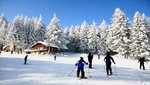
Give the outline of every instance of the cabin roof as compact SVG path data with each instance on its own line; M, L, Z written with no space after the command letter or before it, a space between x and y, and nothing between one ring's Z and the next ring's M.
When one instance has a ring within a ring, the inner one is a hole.
M35 43L32 47L39 43L43 44L43 45L52 47L60 49L59 48L57 45L50 43L50 44L46 42L38 41L39 42Z

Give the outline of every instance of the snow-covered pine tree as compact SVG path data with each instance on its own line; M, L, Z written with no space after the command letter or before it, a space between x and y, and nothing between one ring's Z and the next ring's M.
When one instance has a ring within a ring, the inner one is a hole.
M30 27L29 37L30 43L29 47L30 47L34 44L38 42L38 39L36 39L36 35L35 31L37 26L38 18L36 17L31 17L33 18L29 20L31 21L28 22L30 22L29 27L30 25L29 29ZM44 36L45 38L45 35Z
M118 8L117 7L112 17L111 24L109 28L107 39L108 48L113 51L116 52L117 52L124 56L128 55L129 41L130 41L129 38L129 25L130 27L129 22L127 17L126 17L124 12L123 12Z
M37 23L36 21L34 28L35 26L34 31L34 33L36 41L36 42L40 41L44 41L44 39L46 31L45 26L43 22L42 16L40 15L39 19L37 21Z
M7 26L8 28L8 22L6 18L5 18L3 14L0 16L0 50L4 49L3 48L3 44L7 43L6 42L6 37L8 33Z
M107 34L108 26L106 22L104 21L106 20L103 20L99 27L100 29L99 28L99 32L98 36L100 36L100 42L99 40L98 50L99 50L101 54L106 54L107 50L108 52L108 47L106 43Z
M86 52L87 54L88 50L88 40L89 28L85 20L81 25L80 34L80 48L81 52Z
M33 20L34 18L31 19L26 16L24 20L24 25L25 33L24 33L26 38L25 39L26 48L30 48L36 41L34 40L36 40L34 34L34 22L33 24L34 21Z
M70 42L66 39L66 36L62 29L58 19L54 13L54 16L51 21L49 25L47 27L47 31L45 35L46 39L46 41L50 44L51 43L56 45L61 49L67 49L66 44Z
M94 20L93 22L89 29L88 40L89 42L88 43L89 51L93 53L97 53L98 51L98 46L100 45L98 45L100 38L98 35L98 26L97 28L96 24Z
M147 34L149 39L150 39L150 17L147 17L146 15L146 17L147 21L146 19L148 26L147 31L148 29L147 33L148 32Z
M24 17L23 15L19 16L19 15L15 17L9 28L9 32L7 38L8 43L10 43L10 39L11 41L11 43L15 44L19 49L20 47L25 49L26 48L30 47L39 40L43 39L45 35L46 34L42 34L45 33L42 31L46 29L44 28L43 28L40 29L40 26L42 27L42 20L40 17L38 21L36 17L35 17L31 19L26 16ZM37 29L39 29L41 30L36 31L38 30L35 31L35 27ZM37 39L40 37L42 39ZM37 38L36 35L39 35ZM38 34L39 33L41 34Z
M7 38L8 43L10 43L11 40L11 44L12 43L18 46L25 46L24 42L25 44L25 35L26 37L24 30L24 21L23 23L24 17L21 15L20 17L19 15L15 17L10 27L10 28Z
M134 16L133 23L131 31L131 35L130 39L131 37L131 42L132 42L130 46L131 51L130 52L130 57L136 59L140 57L147 57L147 56L149 57L150 52L149 54L150 49L148 48L150 48L149 39L147 35L147 27L146 23L147 23L145 20L145 15L143 15L141 16L139 12L136 12Z
M64 32L67 37L69 34L69 28L67 27L65 27Z
M67 46L70 52L74 52L76 50L75 47L76 49L75 45L76 41L75 43L75 27L72 25L69 30L69 36L68 34L69 40L69 44L68 42Z
M142 48L141 52L142 52L141 56L144 57L149 57L150 59L150 39L148 35L147 35L149 32L149 28L150 30L149 25L148 16L147 18L143 12L141 20L142 24L142 27L140 29L144 31L141 33L144 33L143 36L139 37L142 39L140 40L143 40L142 44Z
M75 33L75 43L76 41L75 46L75 52L80 52L80 26L75 26L75 31L74 29Z

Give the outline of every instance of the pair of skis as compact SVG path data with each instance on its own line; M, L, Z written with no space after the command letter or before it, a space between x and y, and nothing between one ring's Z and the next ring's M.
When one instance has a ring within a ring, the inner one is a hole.
M89 69L88 67L88 71L89 77L78 78L79 80L82 79L87 79L92 77L90 73Z
M80 78L81 77L77 78L79 80L84 79L88 79L88 77Z
M114 76L112 75L116 76L118 75L116 74L111 74L111 75L107 75L107 77Z

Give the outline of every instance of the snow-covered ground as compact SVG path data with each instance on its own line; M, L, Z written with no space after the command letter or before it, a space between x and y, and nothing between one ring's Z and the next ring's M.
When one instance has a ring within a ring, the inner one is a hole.
M104 56L101 56L101 59L97 59L97 55L94 55L93 64L93 69L88 69L88 66L85 66L85 74L88 79L82 79L80 80L76 78L76 72L77 68L76 67L70 77L69 75L75 66L75 64L79 59L80 56L84 57L84 60L87 61L87 54L75 54L71 53L57 54L57 59L55 62L53 58L55 56L53 55L29 55L27 65L24 65L24 58L25 54L20 55L14 54L11 55L10 53L3 52L0 56L0 85L150 85L150 63L145 63L146 69L147 70L139 70L139 63L137 63L137 60L130 60L119 58L114 57L114 59L116 63L115 65L113 64L112 66L113 72L117 74L108 77L106 76L105 65L103 59ZM93 77L89 77L90 74Z

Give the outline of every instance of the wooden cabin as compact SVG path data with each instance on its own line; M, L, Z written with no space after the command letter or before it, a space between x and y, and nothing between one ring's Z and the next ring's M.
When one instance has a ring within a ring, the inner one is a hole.
M4 46L3 50L7 52L14 51L15 51L15 45L11 44L7 44L9 45Z
M31 47L31 49L26 49L25 52L29 54L31 53L40 54L53 53L54 54L58 52L59 51L59 47L53 44L50 44L50 45L45 42L42 42L40 41L38 42Z

